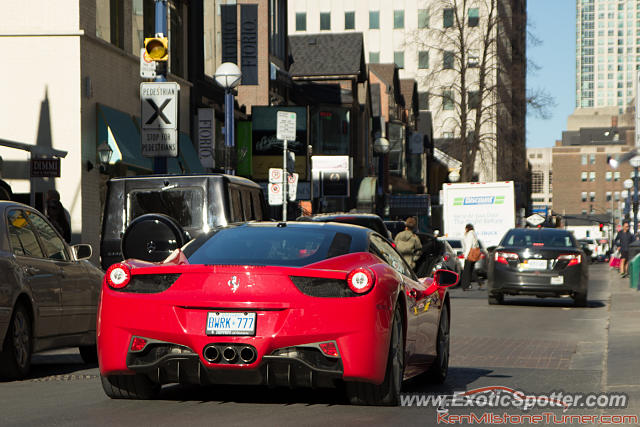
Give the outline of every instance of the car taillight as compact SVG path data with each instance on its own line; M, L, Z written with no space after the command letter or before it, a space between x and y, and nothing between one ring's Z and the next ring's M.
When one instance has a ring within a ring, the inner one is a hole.
M481 253L480 258L481 259L485 259L486 257L484 253Z
M130 282L131 276L130 269L124 264L118 263L109 267L106 272L106 279L107 283L111 288L118 289L124 288Z
M449 255L444 255L444 261L448 261L449 259Z
M339 355L335 342L331 341L329 342L320 343L319 346L321 350L326 356L333 357L338 357Z
M497 251L494 256L494 259L496 262L508 265L508 261L511 260L517 260L519 259L517 254L516 253Z
M357 268L351 271L347 277L347 283L350 289L354 292L360 294L368 292L373 287L375 280L375 274L371 269L364 267L360 267L362 268Z
M458 256L456 256L460 259L464 259L465 258L464 254L458 254Z
M581 262L581 255L579 254L565 254L557 256L558 261L568 261L567 267L580 264Z
M130 350L134 352L138 352L144 349L145 348L147 344L147 340L143 338L137 337L133 337L130 348Z

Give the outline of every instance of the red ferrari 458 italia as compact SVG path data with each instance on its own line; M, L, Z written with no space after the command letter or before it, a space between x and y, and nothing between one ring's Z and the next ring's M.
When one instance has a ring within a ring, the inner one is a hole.
M432 278L418 279L386 238L367 228L333 223L245 223L216 229L193 240L161 263L128 260L111 266L105 274L98 315L98 355L103 388L109 397L148 399L157 395L162 384L175 383L200 384L233 384L310 387L344 387L352 404L397 405L403 379L428 371L434 381L443 382L448 371L450 302L446 287L457 283L458 275L441 269Z

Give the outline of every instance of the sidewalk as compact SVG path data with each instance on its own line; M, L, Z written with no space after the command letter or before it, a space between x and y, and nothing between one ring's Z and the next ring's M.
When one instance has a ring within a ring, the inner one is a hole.
M603 379L606 392L623 392L629 394L629 405L625 412L629 413L640 414L640 292L629 287L630 279L622 279L616 270L609 270L609 287L610 297L608 338Z

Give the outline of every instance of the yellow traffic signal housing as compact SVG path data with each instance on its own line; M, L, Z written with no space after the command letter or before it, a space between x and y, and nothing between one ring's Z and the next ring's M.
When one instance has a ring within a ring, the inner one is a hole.
M149 58L155 61L168 61L168 37L153 37L144 39L145 51Z

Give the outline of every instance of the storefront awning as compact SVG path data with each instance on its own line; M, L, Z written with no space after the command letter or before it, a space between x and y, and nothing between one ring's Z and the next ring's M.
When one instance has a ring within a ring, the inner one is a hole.
M113 152L110 162L112 164L120 161L127 166L145 171L152 171L153 167L151 158L142 157L140 145L140 134L133 120L132 116L128 114L103 105L97 104L97 146L104 141L108 143Z

